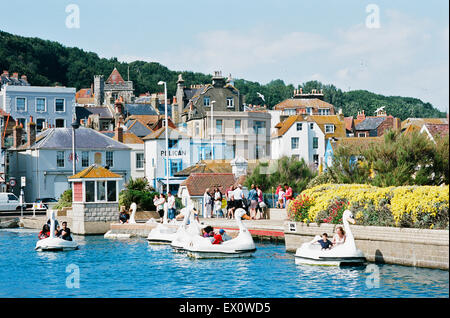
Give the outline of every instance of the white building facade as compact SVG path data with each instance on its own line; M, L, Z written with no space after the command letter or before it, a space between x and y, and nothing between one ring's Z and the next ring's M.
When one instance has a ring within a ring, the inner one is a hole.
M61 194L70 187L68 177L73 175L73 157L76 157L76 171L78 172L94 164L109 168L109 170L121 176L123 180L119 181L119 191L123 188L124 184L131 176L130 161L130 153L131 149L127 146L99 133L92 129L81 127L76 130L76 156L72 155L72 128L58 128L46 129L36 137L37 142L30 146L26 145L9 149L10 175L19 181L23 175L27 180L24 192L26 202L33 202L38 198L49 197L58 199ZM20 181L13 189L15 194L20 194Z

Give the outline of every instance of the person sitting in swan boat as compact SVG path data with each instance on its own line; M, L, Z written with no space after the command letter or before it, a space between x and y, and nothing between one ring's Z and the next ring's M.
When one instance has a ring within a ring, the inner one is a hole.
M344 229L343 230L342 226L338 226L336 229L336 233L333 238L333 240L332 242L333 246L337 246L337 245L345 243L346 237Z
M38 236L40 240L43 239L48 238L50 235L50 229L48 225L49 224L44 224L42 229L39 233Z
M215 234L214 237L214 242L213 240L212 244L220 244L224 241L222 236L225 232L224 229L220 229L218 234Z
M322 249L329 249L331 248L333 243L329 240L328 241L328 237L327 233L323 233L322 235L322 239L317 241L322 247Z

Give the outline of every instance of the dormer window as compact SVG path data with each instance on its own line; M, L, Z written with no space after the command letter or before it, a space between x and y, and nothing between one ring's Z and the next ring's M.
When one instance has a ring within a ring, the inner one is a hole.
M334 133L335 129L335 126L330 124L325 124L325 133Z
M234 101L233 97L227 97L226 101L227 103L227 107L229 108L233 108L234 106Z
M203 104L204 106L209 107L210 105L210 97L208 96L204 96L203 100Z

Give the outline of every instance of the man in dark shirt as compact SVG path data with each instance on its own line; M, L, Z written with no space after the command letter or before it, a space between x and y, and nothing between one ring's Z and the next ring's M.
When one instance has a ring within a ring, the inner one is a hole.
M62 238L64 240L72 241L70 228L67 227L67 222L65 221L63 222L62 223L62 228L58 233L58 237Z
M322 236L322 240L318 240L318 243L320 243L322 247L322 249L327 249L331 248L332 244L332 243L329 239L328 241L328 237L327 233L323 233Z

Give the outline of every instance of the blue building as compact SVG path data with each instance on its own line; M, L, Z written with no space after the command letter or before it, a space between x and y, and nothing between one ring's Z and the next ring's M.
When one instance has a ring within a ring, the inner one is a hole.
M40 132L46 125L58 128L63 128L70 127L74 116L75 98L76 88L62 87L53 87L33 86L29 85L24 76L19 80L16 72L11 78L7 73L3 73L1 77L0 102L0 108L11 115L15 119L26 128L31 115L36 124L37 132Z

